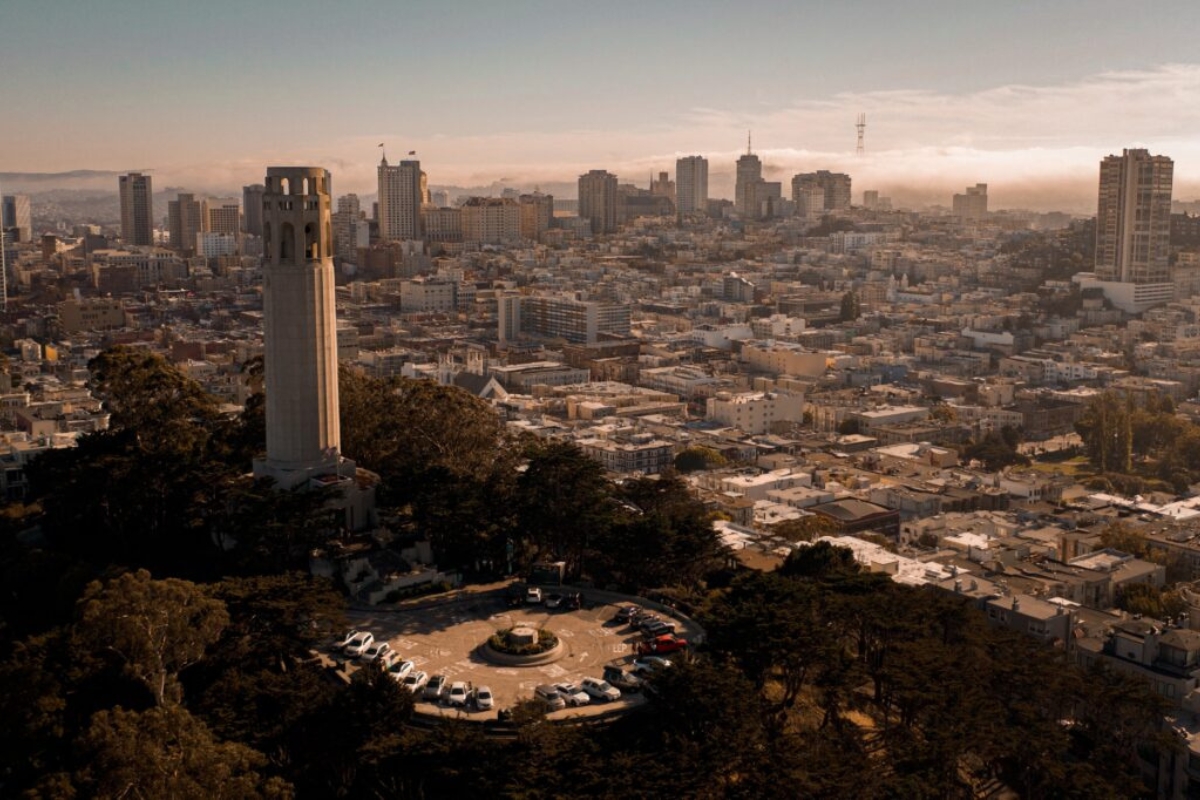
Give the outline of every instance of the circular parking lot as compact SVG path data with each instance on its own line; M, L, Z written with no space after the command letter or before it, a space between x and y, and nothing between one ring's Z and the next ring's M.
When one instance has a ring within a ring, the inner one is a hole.
M415 671L445 676L448 690L452 682L465 682L471 688L489 687L494 698L494 708L480 711L469 703L465 709L426 701L417 693L417 712L424 715L465 716L479 720L495 719L499 710L512 707L515 703L532 698L537 685L567 683L578 685L586 678L602 678L605 666L629 667L635 656L635 648L644 638L632 624L613 620L620 605L640 602L605 593L585 594L581 609L547 608L543 602L510 606L508 585L451 593L396 609L349 611L351 625L361 631L370 631L378 641L387 641L401 659L413 662ZM562 643L561 654L551 662L519 667L490 663L480 654L480 646L495 633L522 625L552 631ZM588 716L630 708L644 702L640 692L622 694L621 699L553 712L552 717ZM694 639L701 632L686 620L675 618L679 637ZM339 668L351 672L358 668L354 660L346 660Z

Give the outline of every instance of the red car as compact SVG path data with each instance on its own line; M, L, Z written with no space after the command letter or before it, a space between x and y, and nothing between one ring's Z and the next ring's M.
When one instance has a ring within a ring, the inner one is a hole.
M665 634L650 641L638 643L635 650L638 655L663 655L686 649L689 645L688 641L669 634Z

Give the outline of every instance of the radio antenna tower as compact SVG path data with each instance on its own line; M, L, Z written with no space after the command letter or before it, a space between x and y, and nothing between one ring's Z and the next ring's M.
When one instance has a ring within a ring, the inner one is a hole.
M857 138L856 155L860 156L864 155L865 151L864 137L866 124L866 113L860 113L857 118L856 126L857 132Z

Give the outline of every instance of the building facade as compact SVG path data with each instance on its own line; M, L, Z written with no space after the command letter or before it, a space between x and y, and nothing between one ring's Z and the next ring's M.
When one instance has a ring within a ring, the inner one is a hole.
M680 215L703 214L707 213L708 195L708 160L700 156L689 156L676 160L676 203L677 211Z
M118 176L121 213L121 230L123 242L128 245L153 246L153 218L152 182L150 176L139 173Z
M1173 177L1173 160L1164 156L1153 156L1145 149L1126 149L1121 156L1108 156L1100 164L1095 273L1100 280L1136 284L1165 284L1171 281L1169 262L1171 200Z
M17 194L15 195L4 195L2 199L2 210L1 214L3 230L16 232L15 240L21 242L32 242L32 220L30 199L28 195Z
M394 166L388 164L387 160L383 157L377 170L378 186L378 215L379 235L382 240L413 240L422 238L421 209L425 199L425 177L418 160L403 160Z
M589 219L591 223L592 234L607 234L617 231L618 215L618 190L617 177L604 170L592 170L578 178L579 217Z
M988 210L987 184L980 183L972 187L966 187L965 192L960 194L953 194L952 209L954 215L968 220L980 220L986 217Z
M171 248L178 251L186 256L195 253L197 246L197 235L207 230L207 202L196 200L192 193L180 193L175 201L168 201L168 228Z
M762 165L760 159L754 154L748 152L739 158L736 164L735 203L735 210L741 217L753 219L758 217L761 202L760 197L762 193Z
M265 188L262 184L254 184L243 187L243 231L249 235L261 237L263 233L263 199Z
M471 197L461 207L462 241L480 244L498 244L516 241L520 236L520 207L517 201L509 198Z
M820 187L825 193L824 207L826 211L841 211L849 209L851 205L851 177L844 173L834 173L824 170L820 170L812 173L801 173L794 176L792 180L792 200L798 203L800 191L806 187Z

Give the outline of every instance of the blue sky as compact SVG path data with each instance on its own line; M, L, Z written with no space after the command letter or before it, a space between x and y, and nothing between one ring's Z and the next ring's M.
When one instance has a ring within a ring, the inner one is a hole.
M370 192L380 140L396 155L416 149L434 185L569 180L588 168L606 168L638 181L683 154L707 154L718 190L752 127L757 150L783 180L798 169L841 167L855 175L855 187L915 193L921 187L988 182L995 198L1033 206L1093 202L1097 158L1133 145L1175 157L1178 198L1200 197L1200 3L1163 0L1140 8L1106 0L911 2L440 2L164 2L160 0L7 0L0 12L0 101L8 119L0 129L0 172L146 168L172 182L206 188L235 187L259 178L268 163L317 163L334 169L338 190ZM858 112L868 113L867 158L855 160L853 121Z

